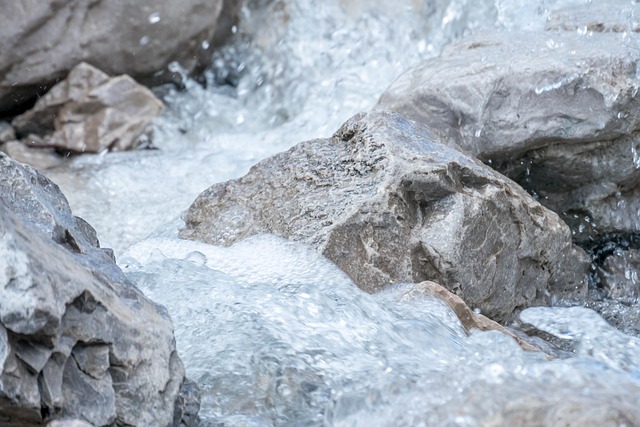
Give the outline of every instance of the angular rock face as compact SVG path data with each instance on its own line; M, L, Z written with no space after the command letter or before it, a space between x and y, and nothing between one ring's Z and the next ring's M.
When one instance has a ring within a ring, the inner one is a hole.
M0 424L9 426L40 425L51 419L77 418L95 425L172 426L174 404L184 379L184 369L176 352L171 322L165 310L146 299L125 277L113 261L111 252L99 248L95 232L86 222L73 216L64 197L56 186L33 168L20 165L0 153Z
M171 79L172 72L165 68L174 60L188 70L194 69L198 61L210 58L209 43L213 37L223 0L158 1L142 4L134 0L88 2L80 0L62 2L53 0L20 0L3 3L3 12L0 16L0 113L14 109L35 96L36 92L42 93L43 88L60 80L78 63L85 61L112 75L127 74L145 84L157 84Z
M82 63L73 68L66 79L55 86L44 96L40 98L34 107L14 120L13 127L19 136L35 135L43 138L39 145L78 152L89 152L96 153L106 149L115 150L125 150L136 146L138 139L150 123L153 118L161 112L162 104L149 90L138 84L128 76L111 77L89 64Z
M508 317L516 308L544 302L549 292L583 292L587 260L583 252L572 247L569 228L553 213L542 207L517 185L455 149L433 142L427 129L396 114L377 112L353 117L330 139L308 141L258 164L243 178L212 186L198 197L185 215L187 227L180 236L216 244L228 245L254 234L270 233L313 245L343 270L364 290L375 291L392 282L433 280L453 291L472 307L479 307L484 314L499 320Z
M475 37L449 47L442 57L426 61L403 75L381 96L378 107L399 112L407 117L427 124L455 143L539 195L539 201L557 212L567 212L566 219L576 216L596 224L598 228L582 237L593 238L602 232L640 232L640 222L637 218L638 197L637 186L640 181L640 157L637 153L640 143L640 69L639 36L633 33L597 33L590 36L581 36L575 33L539 33L490 34ZM578 223L573 231L581 233Z

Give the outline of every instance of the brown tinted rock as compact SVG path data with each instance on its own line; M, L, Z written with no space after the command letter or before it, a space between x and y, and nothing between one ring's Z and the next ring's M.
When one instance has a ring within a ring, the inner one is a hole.
M640 230L636 214L639 203L635 188L640 181L638 147L640 143L639 51L640 39L637 34L595 34L587 36L564 32L546 33L500 33L480 35L449 47L441 58L428 60L401 76L381 97L377 108L391 109L433 127L451 143L455 143L537 194L541 203L558 212L569 212L595 221L599 229L586 236L613 231L634 232Z
M501 332L514 338L524 350L533 351L540 351L540 348L525 341L498 323L471 309L461 298L435 282L427 281L417 284L408 291L407 294L416 292L429 294L441 300L448 305L458 318L468 335L473 329L478 329L483 331L494 330ZM405 295L411 299L412 295Z
M20 165L0 153L0 367L0 410L2 426L42 425L52 418L77 418L95 425L172 426L174 403L184 379L184 369L176 352L171 321L165 310L146 299L124 276L107 252L99 248L95 233L87 223L73 216L65 199L56 186L33 168Z
M111 75L127 74L144 84L158 84L175 78L175 74L167 69L167 65L175 61L188 70L193 69L198 62L208 62L211 52L207 45L213 37L223 0L189 0L178 2L164 0L144 3L132 0L87 2L80 0L62 2L53 0L19 0L5 3L0 18L0 112L10 110L35 97L36 92L43 93L43 89L66 77L67 73L80 62L88 62Z
M17 133L24 135L31 133L43 136L45 145L78 152L99 152L106 149L115 150L125 150L136 146L139 138L155 116L161 112L162 104L149 90L143 87L127 76L110 77L89 64L81 63L72 70L66 80L57 84L28 111L14 120L13 125Z
M572 246L569 229L556 215L542 207L516 184L458 151L433 141L427 129L396 114L378 112L356 116L343 125L333 138L303 142L290 150L259 163L243 178L212 186L198 197L185 215L187 226L181 237L217 244L228 245L254 234L271 233L313 245L343 270L363 289L374 292L393 282L436 281L455 293L471 306L496 319L504 319L517 308L546 300L549 292L584 292L583 278L588 263L585 254Z
M15 160L21 163L25 163L33 166L41 170L48 169L62 165L64 162L63 158L55 152L55 149L51 148L31 148L25 143L17 141L11 141L0 145L0 150Z

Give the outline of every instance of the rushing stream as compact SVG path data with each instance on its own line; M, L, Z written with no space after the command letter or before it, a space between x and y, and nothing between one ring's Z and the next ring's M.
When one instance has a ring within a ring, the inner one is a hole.
M376 295L364 294L336 267L308 248L270 236L257 236L227 249L177 239L181 215L199 193L212 184L240 176L255 162L307 139L330 136L351 114L370 109L384 89L403 71L420 60L438 54L444 46L467 32L485 29L542 29L550 10L591 1L463 0L405 0L401 2L352 0L253 0L244 8L232 42L215 54L212 68L206 73L207 87L185 78L186 91L159 88L167 107L155 128L154 149L78 157L60 169L46 172L65 192L76 215L83 217L97 229L102 245L114 248L121 267L149 297L167 307L175 323L177 343L189 375L203 390L201 417L210 426L329 425L361 426L514 425L528 422L532 425L633 425L640 422L640 340L617 332L593 312L582 308L535 308L522 313L525 321L574 344L572 357L550 360L543 353L525 352L510 338L498 332L477 332L467 337L453 312L412 285L398 285Z

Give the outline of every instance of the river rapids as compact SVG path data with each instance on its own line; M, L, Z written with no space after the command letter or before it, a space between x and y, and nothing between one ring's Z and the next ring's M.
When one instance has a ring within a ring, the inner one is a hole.
M74 212L96 227L102 246L114 248L120 267L153 300L167 307L174 321L177 344L189 377L202 388L201 418L203 426L382 426L637 425L640 421L640 341L609 326L598 314L585 308L534 308L523 311L522 320L569 343L571 350L551 358L542 353L523 351L512 338L495 331L466 334L454 314L441 302L419 292L412 284L398 284L372 296L361 291L336 267L309 248L265 234L226 248L177 239L182 215L198 194L214 183L242 176L257 161L309 139L330 136L350 115L371 109L384 89L402 72L421 60L439 54L443 47L469 33L484 29L541 31L551 10L591 1L565 0L403 0L395 2L379 0L251 0L242 10L231 41L213 54L212 65L198 83L186 77L176 63L172 70L183 79L184 91L169 87L156 89L168 108L154 126L153 149L79 157L46 174L63 188Z

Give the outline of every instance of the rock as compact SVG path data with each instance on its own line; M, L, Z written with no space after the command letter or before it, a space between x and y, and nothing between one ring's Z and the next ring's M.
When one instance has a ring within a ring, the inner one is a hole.
M603 3L590 3L582 5L576 5L551 12L545 29L551 31L576 31L586 35L589 32L640 32L640 22L637 17L640 12L640 3L626 0L614 0Z
M0 144L10 141L12 141L16 139L15 133L13 129L9 123L5 122L0 122Z
M640 87L639 34L595 34L589 37L571 33L499 33L480 35L449 47L442 57L428 60L398 78L379 100L378 108L390 109L430 126L446 138L512 178L537 195L544 205L560 213L567 212L564 218L574 215L594 221L600 229L583 238L597 238L598 233L640 231L636 213L640 204L636 188L640 178L640 158L636 153L640 140L640 99L637 95Z
M601 282L609 292L611 296L617 299L623 299L636 300L640 295L640 250L636 249L627 249L629 250L616 249L612 254L605 259L603 265L598 271Z
M65 159L56 153L54 148L30 148L28 142L26 143L14 140L0 145L0 150L15 160L21 163L25 163L33 166L41 170L53 168L62 165ZM26 138L27 142L35 138L32 136ZM35 137L36 138L42 140L38 137Z
M333 138L308 141L257 164L242 178L212 186L197 198L185 215L186 226L180 237L226 246L255 234L270 233L312 245L344 271L364 290L374 292L393 282L436 281L496 321L509 317L515 309L547 301L549 291L583 294L585 287L583 280L588 263L585 253L572 246L569 229L555 214L545 209L518 186L482 164L456 150L434 142L426 128L392 113L376 112L358 115L346 122Z
M62 2L51 0L20 0L5 4L0 19L0 113L15 110L44 92L46 88L65 78L68 72L80 62L87 62L111 75L127 74L145 85L155 85L176 79L176 73L167 68L170 63L177 62L189 72L200 62L208 63L211 53L208 44L212 39L216 28L216 22L222 6L222 0L191 0L176 2L166 0L145 4L133 0L88 2L77 0Z
M43 145L65 150L96 153L107 149L114 150L126 150L138 146L139 138L150 124L152 119L162 111L162 103L149 90L138 84L128 76L110 77L89 64L81 63L70 72L66 80L59 83L40 99L32 109L14 119L13 126L18 135L36 134L43 137Z
M0 424L11 426L44 425L48 420L77 418L95 425L172 426L174 405L184 378L184 369L176 352L171 321L165 309L151 302L127 280L110 255L99 247L95 232L86 222L73 216L65 199L58 187L33 168L19 164L0 153L0 368Z
M459 319L466 333L470 334L473 329L478 329L482 331L495 330L510 336L525 350L530 351L541 351L541 349L523 339L496 322L473 310L459 297L437 283L429 281L418 283L403 296L409 298L413 298L413 293L426 293L435 297L447 304Z

